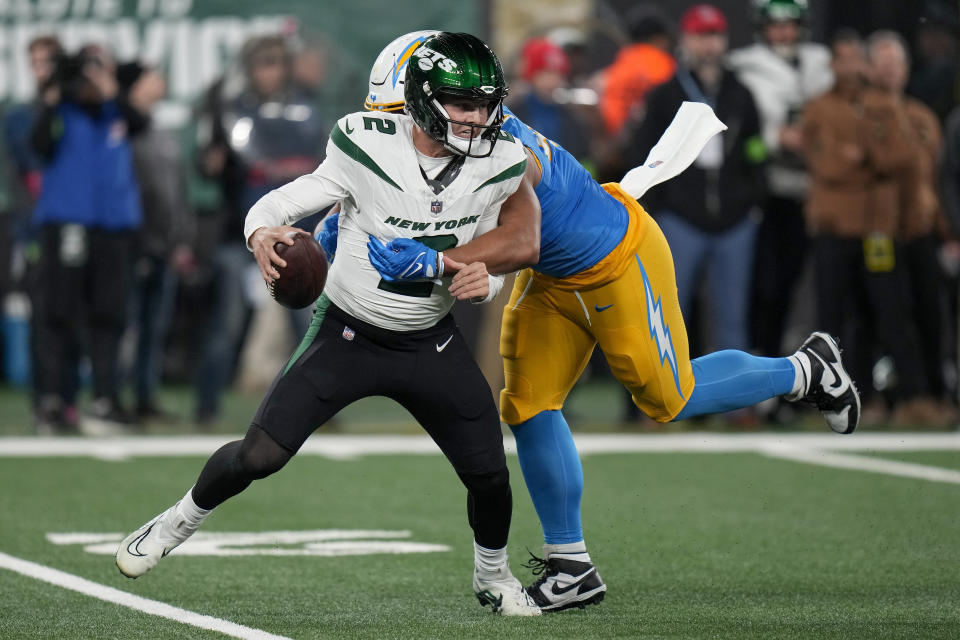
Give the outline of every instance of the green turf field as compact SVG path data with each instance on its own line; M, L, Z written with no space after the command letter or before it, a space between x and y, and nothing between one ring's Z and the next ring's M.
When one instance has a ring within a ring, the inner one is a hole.
M381 529L379 540L447 546L447 551L346 556L280 555L306 546L273 541L256 547L274 555L200 556L172 553L155 571L133 582L119 575L110 556L88 553L82 544L54 544L48 533L126 534L180 497L194 480L203 456L132 458L112 461L81 457L0 459L0 553L63 571L103 585L280 636L292 638L894 638L960 638L960 484L809 465L750 453L666 453L585 454L586 491L583 505L587 542L610 591L602 605L529 619L498 618L479 606L471 593L472 552L463 489L439 455L385 455L336 460L306 454L218 509L201 529L202 533ZM217 638L226 636L102 601L0 568L0 638ZM515 461L510 457L516 507L509 549L513 571L526 583L531 575L520 566L528 548L539 551L539 527ZM958 451L874 452L870 457L960 470ZM409 532L408 537L390 538L389 532Z

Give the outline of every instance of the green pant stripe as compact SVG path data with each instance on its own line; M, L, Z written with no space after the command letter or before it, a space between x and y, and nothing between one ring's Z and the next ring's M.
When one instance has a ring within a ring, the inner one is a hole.
M285 375L299 358L309 347L313 342L324 319L326 311L330 304L329 299L324 292L317 301L312 320L303 338L291 357L284 369L281 375Z

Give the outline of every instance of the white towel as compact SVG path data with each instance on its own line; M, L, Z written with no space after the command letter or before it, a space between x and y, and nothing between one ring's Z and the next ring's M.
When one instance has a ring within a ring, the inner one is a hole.
M717 117L708 104L683 101L674 118L657 143L650 151L644 164L629 171L620 182L621 188L632 197L639 199L652 187L677 175L690 166L713 136L727 128Z

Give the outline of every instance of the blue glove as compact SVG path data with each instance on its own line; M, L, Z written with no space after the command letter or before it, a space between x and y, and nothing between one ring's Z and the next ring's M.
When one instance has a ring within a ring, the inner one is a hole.
M315 229L315 238L322 248L329 263L333 263L337 246L338 233L339 212L325 218L322 224L322 228Z
M389 282L400 281L431 280L442 276L442 262L438 274L438 253L421 242L406 238L397 238L384 245L379 239L373 236L369 236L368 249L369 260L384 279Z

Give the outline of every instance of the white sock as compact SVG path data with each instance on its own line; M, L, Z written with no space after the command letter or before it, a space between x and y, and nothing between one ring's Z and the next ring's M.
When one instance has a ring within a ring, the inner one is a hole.
M543 544L544 558L554 557L592 563L584 541L582 540L573 543L555 544Z
M176 508L180 516L194 528L198 527L213 510L203 509L196 505L192 496L192 487L185 495L178 504Z
M476 568L484 572L494 573L506 567L507 563L507 555L506 548L494 549L489 549L481 546L474 541L475 561Z
M795 368L795 376L793 386L790 393L786 395L787 399L792 400L798 400L806 394L809 383L809 360L805 368L800 358L807 359L807 355L799 352L786 357Z

